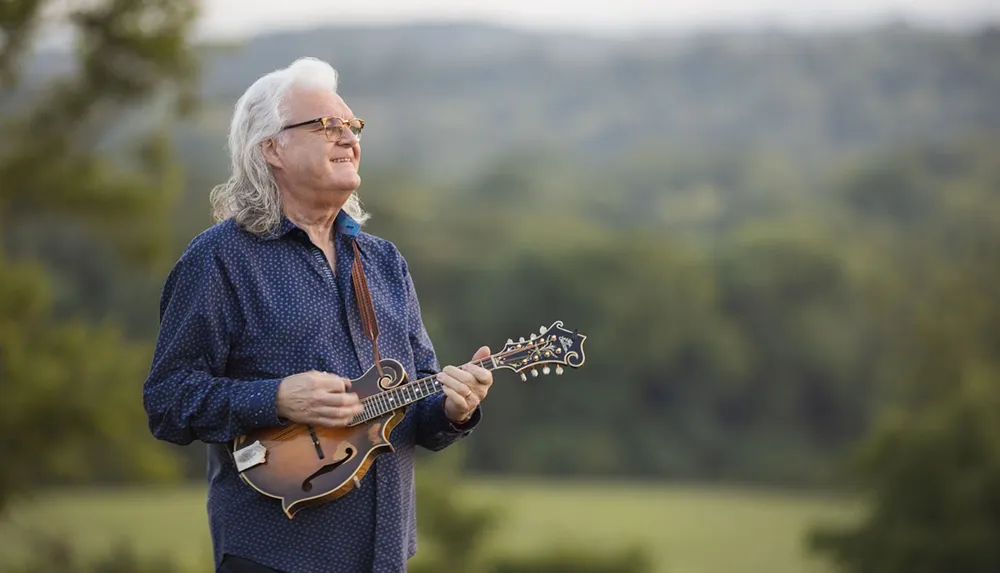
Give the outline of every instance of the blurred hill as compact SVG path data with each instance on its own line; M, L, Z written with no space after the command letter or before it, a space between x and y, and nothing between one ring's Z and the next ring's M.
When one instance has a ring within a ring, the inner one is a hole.
M334 27L254 37L240 44L202 45L202 111L177 134L180 153L189 163L218 180L227 169L224 140L234 102L255 78L305 55L328 59L341 73L341 92L359 117L367 119L364 167L401 170L442 182L474 175L500 157L562 159L597 165L621 165L637 157L716 156L720 154L769 153L811 173L834 161L913 141L940 142L961 134L1000 132L1000 28L988 27L972 32L933 31L898 25L824 33L778 31L719 32L621 39L565 33L538 33L479 24L416 24L391 27ZM36 57L29 68L28 78L37 82L69 68L66 57L48 52ZM160 116L154 109L132 114L120 127L128 131L145 129Z
M342 92L358 116L368 119L365 162L412 166L435 177L468 174L499 153L553 151L592 161L611 161L647 148L718 152L765 148L810 164L912 140L940 140L968 130L1000 131L1000 29L986 29L970 34L925 31L901 26L815 35L775 31L711 33L674 37L644 37L626 40L564 34L540 34L482 25L413 25L377 28L329 28L257 37L234 50L213 50L206 57L203 91L210 103L200 124L205 138L194 150L217 149L234 101L255 77L307 54L329 60L342 72Z

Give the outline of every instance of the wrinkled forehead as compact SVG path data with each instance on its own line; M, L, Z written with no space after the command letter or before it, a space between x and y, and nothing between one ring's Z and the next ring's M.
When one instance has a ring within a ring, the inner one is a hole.
M328 89L309 87L293 87L285 96L283 104L289 112L288 123L293 123L326 116L348 119L353 117L352 111L338 94Z

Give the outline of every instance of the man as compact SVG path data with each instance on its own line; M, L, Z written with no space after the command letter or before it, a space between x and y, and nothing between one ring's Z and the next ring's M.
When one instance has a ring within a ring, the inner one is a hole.
M414 446L438 451L471 432L481 418L480 405L493 382L489 371L470 364L440 368L425 327L407 264L393 244L358 230L367 218L357 198L362 123L337 94L337 72L323 61L307 58L259 78L237 102L228 139L233 169L229 180L211 191L216 224L191 241L166 280L160 306L160 330L143 398L151 430L157 438L182 445L198 440L209 444L207 504L216 568L229 573L280 571L284 573L402 571L415 551ZM436 375L445 393L413 403L390 437L396 451L379 457L359 486L340 499L285 517L278 501L259 493L239 479L228 447L233 439L250 431L291 422L342 427L362 409L349 383L373 365L372 345L364 333L351 278L355 242L359 247L380 330L378 345L382 357L400 360L411 380ZM484 346L473 355L473 361L490 355Z

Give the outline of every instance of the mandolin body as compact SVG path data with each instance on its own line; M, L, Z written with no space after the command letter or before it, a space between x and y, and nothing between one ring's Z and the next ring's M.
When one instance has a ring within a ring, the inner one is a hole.
M233 443L234 453L257 442L263 447L263 461L239 472L244 481L262 494L281 500L283 510L290 519L300 510L334 500L341 497L360 484L376 457L394 450L389 440L391 430L405 417L405 408L400 408L354 426L333 428L295 424L265 429L239 437ZM359 378L351 381L351 389L361 400L407 383L406 375L401 364L393 359L380 360L382 374L375 365Z

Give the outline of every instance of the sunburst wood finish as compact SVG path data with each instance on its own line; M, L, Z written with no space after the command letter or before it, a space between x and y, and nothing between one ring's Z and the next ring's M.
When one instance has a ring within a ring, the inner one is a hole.
M333 428L295 424L263 430L240 437L234 443L235 451L258 440L267 450L266 463L249 468L240 474L247 483L263 494L280 499L285 513L289 518L302 509L337 499L355 487L355 480L363 479L377 455L394 450L389 440L392 430L405 416L405 408L388 412L359 424L341 428ZM401 365L393 360L385 359L381 362L385 376L381 378L375 366L351 384L351 389L362 400L375 396L386 390L406 383L406 377Z
M406 406L442 391L441 384L433 377L409 382L401 364L396 360L382 359L361 377L351 382L351 388L363 402L364 410L348 427L334 428L296 424L265 429L239 437L233 443L234 459L244 459L247 451L260 451L261 459L240 472L242 479L260 493L281 500L283 511L290 518L303 509L335 500L358 486L377 457L394 450L390 440L392 429L404 418ZM586 336L562 329L562 323L558 321L548 328L541 327L542 336L532 335L530 340L509 341L502 351L476 363L487 369L507 368L521 373L522 381L527 379L523 371L531 369L532 375L538 376L537 366L542 366L546 375L550 370L548 364L557 364L556 373L562 374L561 364L577 368L584 363L583 345Z

